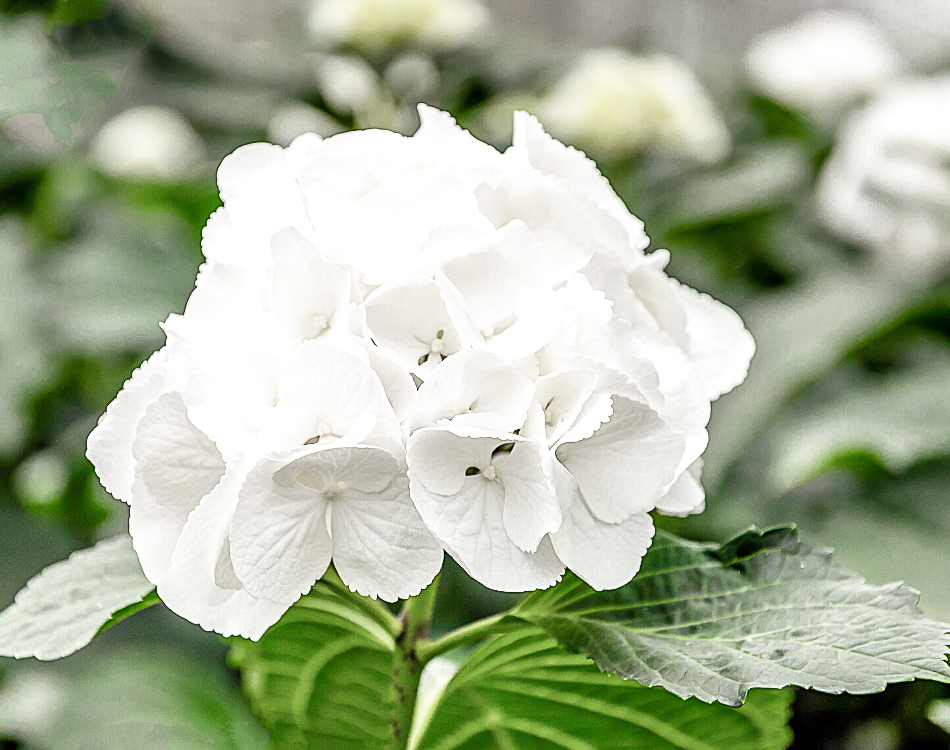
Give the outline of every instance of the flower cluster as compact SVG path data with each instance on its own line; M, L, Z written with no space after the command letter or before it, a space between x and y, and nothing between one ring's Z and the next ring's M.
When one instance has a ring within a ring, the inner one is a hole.
M586 52L573 67L536 106L536 110L553 133L604 157L617 158L653 146L709 163L723 159L730 151L730 136L712 101L692 71L681 61L665 55L643 58L619 48L598 48Z
M554 140L526 113L516 114L514 145L503 154L473 138L444 113L420 106L421 128L412 138L385 131L350 132L325 139L303 135L285 149L267 144L246 145L224 160L218 174L223 204L206 226L202 246L207 259L184 313L164 322L168 343L137 370L89 438L89 455L108 491L131 505L130 528L144 571L171 609L209 629L256 638L333 564L343 581L360 594L392 600L416 594L435 577L447 550L473 578L496 590L521 591L551 586L569 568L597 588L619 587L635 574L654 533L650 510L683 515L701 510L705 499L698 479L711 401L744 379L754 343L734 311L664 275L665 251L647 253L644 231L585 155Z
M950 77L908 79L890 88L865 108L851 115L842 128L840 138L823 168L816 191L816 200L820 215L826 226L839 236L868 250L887 274L906 281L924 281L945 270L950 260L950 170L948 164L950 145Z

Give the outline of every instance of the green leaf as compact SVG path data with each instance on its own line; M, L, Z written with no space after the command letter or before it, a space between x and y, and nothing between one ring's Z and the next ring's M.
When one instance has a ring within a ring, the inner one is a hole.
M832 400L804 413L799 410L775 441L775 458L771 470L771 483L777 492L783 492L816 476L828 469L846 465L862 454L891 473L900 473L919 461L950 455L950 400L947 395L950 378L950 356L941 351L942 356L932 358L922 367L884 377L863 378Z
M775 688L794 685L830 692L870 693L883 689L887 683L922 678L950 682L946 658L950 626L927 619L916 607L918 592L902 585L872 586L854 574L833 566L830 553L800 544L794 527L763 532L749 531L718 549L658 532L637 576L626 587L598 593L571 574L552 589L531 594L514 613L543 628L571 651L587 653L603 670L650 685L661 685L678 696L738 705L753 687Z
M115 86L116 82L108 73L87 63L71 60L43 34L42 21L38 16L27 15L20 18L0 18L0 123L15 114L33 113L42 115L52 140L61 143L73 143L81 133L80 123Z
M57 659L72 653L86 645L113 619L114 613L139 604L155 587L144 577L129 536L120 536L75 553L66 560L49 567L28 582L27 586L17 595L15 603L0 614L0 655L20 658L33 656L41 660Z
M100 750L137 750L141 748L161 748L169 750L264 750L268 745L266 732L254 719L225 670L214 669L193 656L187 656L150 644L133 648L93 648L74 657L54 664L18 663L3 666L6 672L0 690L0 735L15 738L35 748L96 748Z
M165 340L158 322L173 312L181 312L194 285L200 259L190 227L180 216L165 210L136 208L121 200L102 201L84 217L85 231L71 243L59 246L41 278L47 318L57 325L67 347L94 354L157 347Z
M673 218L671 224L678 230L707 225L769 211L789 203L805 188L810 177L810 167L806 150L799 143L789 140L775 140L761 145L743 155L734 163L720 171L691 179L674 199L670 210Z
M328 750L351 748L358 750L386 747L391 735L390 713L393 703L391 688L397 622L382 606L325 580L317 582L309 594L298 601L257 643L233 638L229 662L241 670L244 688L256 714L271 733L272 748L310 748Z
M743 707L736 709L691 699L685 701L659 688L648 688L601 672L583 656L564 652L553 639L534 627L496 637L476 651L449 682L415 748L419 750L519 750L557 748L572 750L599 750L628 748L639 750L779 750L788 747L792 736L786 726L792 694L779 691L753 691Z
M765 295L755 302L738 309L755 339L757 347L746 381L734 391L725 395L714 405L709 427L709 447L704 455L703 483L709 493L721 482L728 467L739 458L786 401L807 384L828 372L850 351L894 320L918 293L912 289L898 287L889 279L840 271L830 271L824 275L807 280L786 291Z

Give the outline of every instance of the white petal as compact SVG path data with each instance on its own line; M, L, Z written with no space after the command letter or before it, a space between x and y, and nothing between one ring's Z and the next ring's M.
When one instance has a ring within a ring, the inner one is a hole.
M697 459L689 468L680 475L667 494L657 501L656 508L659 512L668 515L683 517L704 511L705 503L705 494L700 479L702 464L702 459Z
M330 328L331 323L336 323L347 306L353 299L353 280L349 269L343 265L329 262L296 229L288 228L277 233L271 240L273 264L271 294L271 304L288 330L293 343L298 344L305 339L318 337Z
M631 214L593 162L581 152L556 140L546 133L538 119L528 113L519 111L514 114L513 145L515 149L523 149L532 165L542 173L560 178L588 197L623 225L627 232L630 258L637 258L649 243L641 221Z
M655 531L651 517L645 513L635 513L619 524L604 523L593 515L578 491L573 478L563 466L555 464L555 473L558 496L564 506L564 520L559 530L551 535L551 541L558 556L567 567L594 588L600 590L617 588L629 582L639 570L642 559L651 542Z
M486 431L450 423L438 427L422 428L413 433L407 444L407 454L410 475L430 492L441 495L454 495L460 491L466 478L466 470L472 467L480 470L491 462L493 450L506 443L524 440L517 435Z
M522 427L532 398L533 385L509 363L497 356L483 350L472 350L451 356L435 369L419 389L410 418L410 431L433 425L445 420L493 431L507 433Z
M503 522L504 488L498 481L489 481L481 476L466 477L459 492L449 497L430 492L410 474L410 489L413 501L427 525L454 558L473 578L489 588L500 591L527 591L550 586L559 581L564 569L547 539L543 540L534 554L523 552L509 540Z
M436 283L430 279L420 276L385 285L374 291L365 301L366 321L375 343L396 353L403 361L408 370L424 378L446 357L459 351L461 343L457 330L448 313L445 302Z
M215 489L203 498L200 504L190 515L173 554L171 568L163 580L158 583L158 593L164 603L174 612L208 630L213 630L225 636L237 635L256 640L283 614L288 605L252 597L241 585L234 574L230 559L228 533L238 500L238 492L247 475L249 463L235 461Z
M173 551L188 516L206 494L212 490L224 474L225 464L213 442L190 423L180 392L165 393L147 408L139 423L132 449L136 461L130 519L130 531L145 575L154 582L159 581L169 568Z
M166 348L156 352L140 367L134 372L116 398L100 418L97 426L89 435L86 454L94 466L97 475L108 492L118 499L127 503L131 501L135 461L132 451L132 443L139 423L148 405L154 402L169 386L165 370Z
M534 403L520 435L528 439L515 443L510 453L498 455L493 459L497 474L505 489L503 516L504 527L509 539L524 552L535 552L544 536L557 530L561 524L561 512L554 491L551 469L552 461L545 440L543 415L540 405Z
M573 475L588 506L599 519L608 523L620 523L635 513L644 513L653 509L658 499L667 492L676 477L676 471L684 450L684 437L674 432L649 407L615 395L611 419L586 440L559 445L555 456Z
M356 463L363 464L361 453L368 452L379 466L369 467L382 469L387 483L395 470L396 460L385 451L365 447L321 449L289 463L282 454L259 461L249 474L239 494L240 498L230 528L230 553L235 575L251 595L270 599L288 606L309 590L330 564L333 546L326 523L328 498L322 489L330 489L348 473L348 463L355 458Z
M367 364L351 354L317 340L308 340L301 345L282 373L279 385L280 400L274 410L272 432L265 438L271 450L287 450L301 446L316 437L323 446L343 441L348 444L368 442L400 453L402 449L402 433L379 377ZM363 355L366 351L360 346L358 353Z
M163 326L168 334L187 348L191 369L183 395L191 421L213 440L227 460L240 454L246 442L268 426L278 396L272 358L274 338L266 317L261 280L245 268L209 262L202 267L195 290L189 299L184 316L173 317Z
M386 396L391 405L397 420L401 423L408 419L412 405L416 397L417 391L415 384L409 372L393 354L374 345L364 340L363 345L367 353L370 366L380 379Z
M629 274L631 287L655 317L661 329L668 333L690 359L709 399L714 399L733 388L744 380L755 348L754 341L737 314L730 308L706 295L683 285L649 264L643 264Z
M754 340L737 313L727 306L709 296L682 285L678 285L687 316L687 333L690 341L689 353L709 398L714 399L730 391L745 379L755 348Z
M416 595L432 581L441 568L443 557L442 548L426 527L410 498L408 478L402 466L387 486L379 492L366 493L353 489L332 503L333 563L342 580L359 594L394 601Z

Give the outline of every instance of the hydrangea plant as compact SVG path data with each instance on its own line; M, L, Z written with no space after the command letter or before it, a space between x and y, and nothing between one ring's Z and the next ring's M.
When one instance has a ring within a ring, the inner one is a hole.
M901 585L872 586L799 541L793 528L747 531L723 545L702 545L655 530L651 512L685 516L704 508L701 473L711 402L744 380L755 344L733 310L665 275L667 252L648 248L644 229L585 155L549 137L535 118L516 113L513 146L503 153L472 138L445 113L422 106L420 129L412 138L381 130L298 138L288 147L245 145L223 161L218 174L223 207L210 217L201 243L206 260L184 313L164 321L167 343L135 372L89 437L88 455L107 491L130 506L130 536L109 540L41 573L0 617L0 654L48 659L67 655L118 620L159 601L184 618L231 638L233 660L274 747L603 747L607 736L620 747L785 747L786 695L749 689L797 685L832 692L870 692L918 676L947 681L948 626L926 619L916 608L916 592ZM445 552L484 587L530 593L513 609L431 639L429 629ZM459 666L461 647L486 641ZM406 600L399 618L380 602Z

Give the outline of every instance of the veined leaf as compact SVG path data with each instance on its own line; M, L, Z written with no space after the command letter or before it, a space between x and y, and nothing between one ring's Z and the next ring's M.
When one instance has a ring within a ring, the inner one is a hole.
M146 598L155 587L143 574L130 537L125 535L98 543L95 547L74 553L65 561L52 565L30 580L17 596L14 604L0 614L0 655L20 658L33 656L41 660L59 659L83 647L101 630L135 611L158 601L157 597Z
M694 699L685 701L660 688L648 688L601 672L583 656L564 652L551 637L534 627L496 637L475 652L448 684L415 749L420 750L516 750L563 748L570 750L723 750L781 750L789 745L792 736L786 725L791 694L779 691L754 691L741 709L706 704Z
M774 688L795 685L833 693L867 693L882 690L887 683L923 678L950 682L946 659L950 626L929 620L916 607L918 592L899 584L872 586L854 574L833 566L830 553L800 544L795 528L786 527L765 532L749 531L721 547L692 543L659 531L635 579L620 589L598 593L571 574L551 589L530 595L514 613L540 626L570 650L586 653L605 671L649 685L659 685L679 696L739 705L752 687Z
M300 599L257 643L233 638L229 662L241 670L244 688L258 717L270 731L273 750L296 748L369 750L386 747L391 738L390 715L393 698L391 690L395 646L393 620L381 605L323 581L317 582L309 594Z

